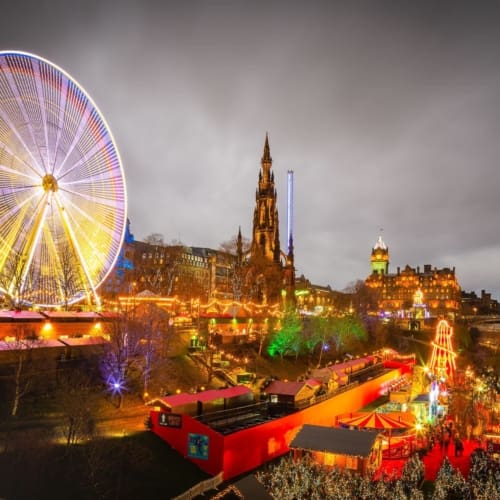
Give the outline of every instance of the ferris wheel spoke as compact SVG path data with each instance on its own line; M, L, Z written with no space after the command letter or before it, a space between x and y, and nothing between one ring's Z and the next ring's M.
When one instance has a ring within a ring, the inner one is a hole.
M40 174L21 158L8 149L6 145L0 142L1 149L0 152L0 170L16 178L18 177L30 179L41 179ZM14 165L19 168L14 168ZM20 170L21 167L24 170Z
M24 65L33 72L33 78L27 81L19 75L13 74L17 76L15 79L17 87L17 98L20 107L23 111L23 116L27 117L27 125L29 133L33 146L33 153L37 152L35 163L43 173L47 172L48 158L47 129L45 115L42 103L43 103L40 92L40 77L37 61L33 60L28 64ZM30 99L23 98L23 95L29 95Z
M53 149L54 151L54 155L53 162L51 166L51 173L56 176L56 166L58 163L60 151L60 147L59 147L64 127L64 118L67 100L68 85L63 85L60 73L59 75L51 69L53 68L47 68L47 71L54 74L51 79L55 81L61 89L60 95L58 96L59 100L58 112L55 118L57 124L56 127L55 141Z
M56 176L59 178L63 177L65 172L66 164L75 152L75 150L79 145L87 127L89 119L92 115L92 111L89 107L88 103L82 97L81 93L71 85L68 85L67 90L69 92L69 96L66 101L66 108L68 111L67 117L71 120L72 123L78 123L74 131L73 139L66 151L66 153L56 170L54 170ZM86 157L86 152L83 150L83 156ZM79 159L82 156L79 152L78 156Z
M88 267L87 262L83 255L80 245L67 213L65 209L61 203L59 197L55 196L59 210L59 211L64 228L67 233L69 237L69 240L75 251L78 257L79 262L85 275L86 281L89 287L97 301L99 301L98 295L90 272Z
M111 249L112 253L119 252L120 242L117 238L110 221L111 213L108 217L99 210L96 210L97 214L93 216L89 213L82 213L79 208L75 207L72 211L72 215L67 214L71 219L75 230L75 234L79 234L81 246L86 248L85 255L91 255L94 263L93 269L96 263L100 264L100 268L109 264L110 254L106 249ZM101 235L96 239L95 234ZM81 216L75 217L79 212ZM96 275L96 270L93 274Z
M5 115L2 111L0 106L0 120L3 120L9 128L11 132L17 140L19 148L19 152L10 152L10 156L14 159L27 170L40 177L42 176L43 170L39 168L39 163L36 159L18 130L18 126L14 125ZM21 157L21 152L26 153L27 157L32 161L29 162Z
M67 168L64 172L60 173L59 178L61 181L76 171L80 173L78 178L67 181L67 184L88 180L92 180L92 178L98 179L108 170L109 154L112 145L111 141L104 144L99 144L95 146L85 154L85 156L79 159L73 164ZM86 174L84 178L81 178L82 174Z
M35 216L30 230L26 235L26 241L21 256L17 265L21 267L20 272L19 294L23 294L27 276L31 269L36 248L45 222L48 205L47 198L50 195L46 195L40 204L38 212Z
M35 86L37 97L36 103L38 104L38 109L41 119L41 125L43 129L43 139L45 155L40 154L42 160L45 160L44 165L44 172L46 173L50 170L51 160L50 155L51 153L49 143L49 138L50 134L49 127L50 122L47 116L47 102L44 95L44 88L43 81L41 77L41 69L39 61L33 61L34 77Z
M54 151L54 156L51 171L52 175L56 176L56 166L62 162L65 154L63 150L60 146L63 139L63 134L65 122L65 113L68 100L68 82L62 79L60 74L53 69L47 67L46 70L50 77L47 81L47 87L51 87L50 83L55 84L62 90L57 97L58 103L58 111L57 116L54 116L55 126L55 136L53 149ZM52 102L54 98L47 97L47 100Z
M8 243L13 243L18 238L17 234L21 234L24 240L25 233L27 229L28 224L31 223L34 215L32 201L35 196L33 196L16 204L11 203L8 209L7 209L0 214L0 235L9 234L15 238L4 238L4 241Z
M0 117L6 121L11 131L15 134L23 148L32 159L32 167L37 166L44 172L44 159L39 147L39 143L37 139L33 124L35 111L30 111L27 106L36 107L37 98L35 80L23 78L23 72L33 70L31 63L28 68L25 61L21 62L13 58L9 58L7 64L10 66L11 72L5 72L5 82L9 87L9 95L14 99L17 106L17 113L15 114L16 124L3 112L0 113ZM26 128L26 134L21 134L21 128ZM32 143L34 147L28 146L28 140ZM38 158L34 155L38 152Z
M68 200L67 207L72 209L65 211L67 216L71 223L74 233L79 237L80 245L86 248L85 255L92 255L92 259L100 264L105 265L109 258L108 252L103 253L102 246L118 251L118 244L115 245L115 235L110 220L113 220L112 213L108 210L106 213L96 202L86 210ZM99 238L92 237L95 233L100 234Z
M9 195L3 196L3 209L0 213L0 239L2 243L3 256L0 263L4 265L8 253L13 251L18 252L24 245L27 240L27 232L31 228L40 203L39 195L33 193L24 200L19 201L15 198Z
M106 186L101 189L99 184L92 189L85 189L81 186L80 191L76 191L67 189L62 189L60 190L68 195L67 200L78 210L83 214L88 213L81 207L87 207L90 211L94 212L96 208L100 211L104 211L108 210L113 211L117 205L122 205L124 201L123 198L123 193L115 189L112 189ZM114 202L109 198L113 195L117 197Z

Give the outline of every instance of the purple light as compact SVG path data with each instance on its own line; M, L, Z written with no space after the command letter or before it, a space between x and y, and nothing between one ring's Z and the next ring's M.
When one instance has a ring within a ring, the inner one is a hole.
M110 375L112 376L109 376L107 381L108 389L113 395L120 395L124 392L125 388L123 378L122 380L120 376Z

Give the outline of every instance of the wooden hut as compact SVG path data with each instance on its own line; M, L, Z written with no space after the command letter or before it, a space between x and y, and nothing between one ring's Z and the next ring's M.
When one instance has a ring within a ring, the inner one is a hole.
M300 408L302 405L310 402L312 397L316 394L321 386L320 382L314 379L310 379L302 382L280 381L272 381L263 391L271 405L278 407L282 409L289 410Z
M379 432L329 427L305 424L299 431L289 446L295 458L301 457L305 454L310 454L316 462L325 466L351 470L363 475L369 475L380 467L382 459L382 440Z

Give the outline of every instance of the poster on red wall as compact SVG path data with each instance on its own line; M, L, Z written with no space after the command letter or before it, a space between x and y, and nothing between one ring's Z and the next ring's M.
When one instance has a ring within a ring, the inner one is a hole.
M190 433L188 435L188 448L187 453L188 457L193 458L208 460L209 456L209 438L207 435Z

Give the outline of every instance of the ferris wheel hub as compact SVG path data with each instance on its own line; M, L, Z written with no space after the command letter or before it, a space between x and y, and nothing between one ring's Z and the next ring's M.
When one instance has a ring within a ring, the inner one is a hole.
M45 192L53 191L51 192L57 192L58 188L58 184L56 179L55 178L52 174L47 174L43 177L42 184Z

